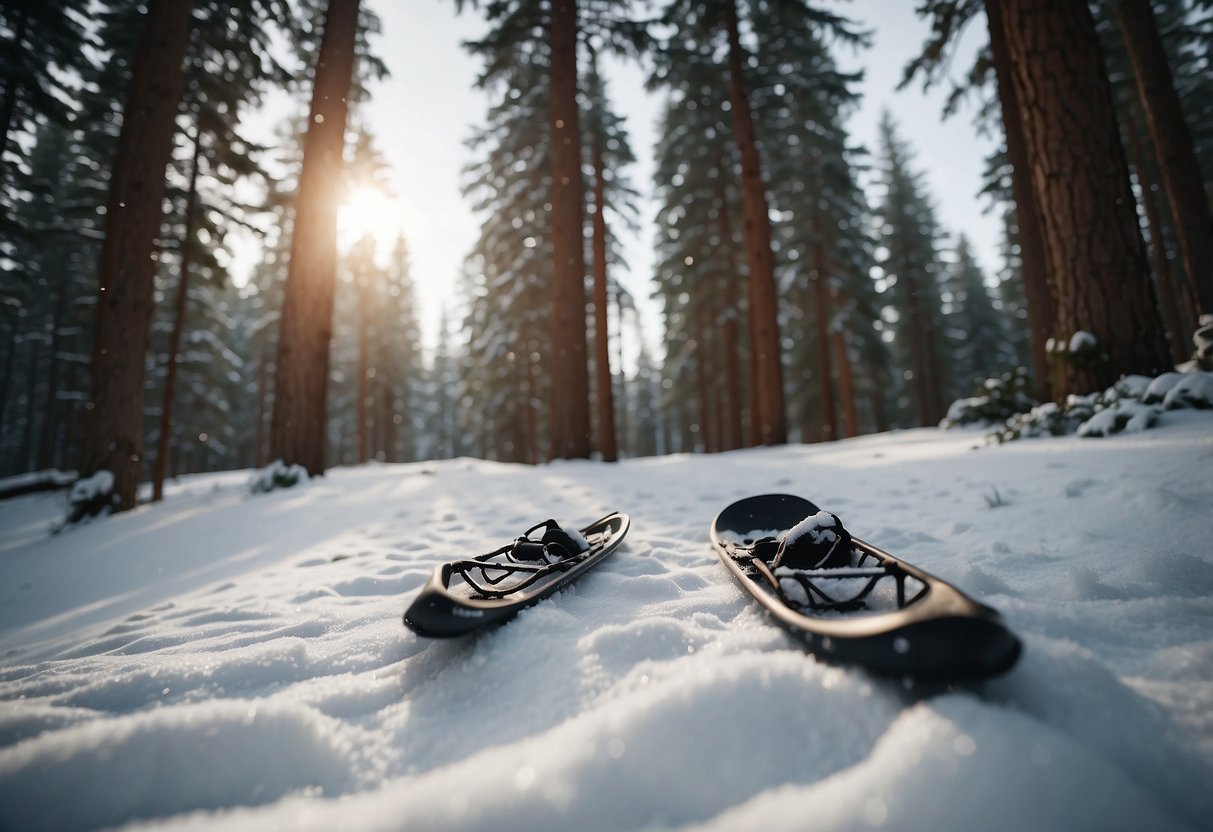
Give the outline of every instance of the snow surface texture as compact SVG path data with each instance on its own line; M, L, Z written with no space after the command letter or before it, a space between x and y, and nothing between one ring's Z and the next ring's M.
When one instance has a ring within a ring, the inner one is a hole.
M603 464L563 463L532 468L469 460L343 469L291 489L251 496L247 472L197 477L170 486L166 502L47 536L63 498L31 494L0 505L0 830L83 829L113 826L182 830L894 829L905 830L1206 829L1213 814L1213 478L1213 415L1187 410L1162 414L1157 429L1096 442L1062 436L975 450L981 431L908 431L829 444ZM737 588L708 546L708 527L717 511L740 497L769 492L797 493L838 514L854 533L996 605L1025 642L1026 653L1012 673L979 686L936 691L821 663L798 647ZM401 626L400 614L438 562L495 548L547 516L575 526L615 509L632 513L633 529L623 547L571 588L484 635L451 641L425 641Z

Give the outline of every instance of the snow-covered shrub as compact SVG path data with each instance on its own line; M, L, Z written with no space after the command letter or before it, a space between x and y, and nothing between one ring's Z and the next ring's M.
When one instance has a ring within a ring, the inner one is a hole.
M278 459L254 473L250 486L253 493L259 493L268 492L276 489L292 487L308 480L309 476L306 469L302 465L296 464L286 465L282 460Z
M1077 430L1078 435L1084 437L1108 436L1122 432L1138 432L1152 427L1156 422L1159 412L1158 408L1133 400L1125 399L1113 402L1111 405L1100 410L1080 425Z
M101 469L90 476L78 480L73 484L69 493L66 519L68 523L75 523L87 517L91 517L116 508L117 501L114 492L114 476L109 470Z
M1084 437L1097 437L1144 430L1153 427L1163 410L1188 409L1213 409L1213 372L1164 373L1155 378L1138 375L1125 376L1107 390L1082 396L1071 395L1062 403L1046 403L1033 408L1027 413L1014 415L989 435L990 440L999 442L1028 437L1076 433Z
M1198 372L1187 373L1165 373L1152 381L1143 395L1143 401L1153 404L1160 404L1167 410L1188 408L1205 409L1213 408L1213 372Z
M1028 393L1029 378L1026 368L1018 367L995 378L986 379L974 396L954 401L941 425L946 428L969 424L987 424L1002 423L1017 414L1025 414L1038 404Z
M1197 330L1193 333L1193 340L1195 348L1192 363L1196 366L1192 368L1207 371L1213 371L1213 314L1204 314L1200 316Z

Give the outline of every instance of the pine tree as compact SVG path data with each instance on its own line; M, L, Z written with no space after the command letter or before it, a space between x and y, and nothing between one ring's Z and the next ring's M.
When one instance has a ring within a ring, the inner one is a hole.
M92 45L83 11L67 0L12 0L0 6L0 31L7 33L0 41L0 196L0 239L10 238L17 229L10 224L9 209L16 203L15 195L20 189L21 164L28 161L25 145L14 138L22 134L33 135L39 124L48 121L67 128L73 114L71 77L89 69L87 45Z
M856 178L860 150L851 146L843 124L857 105L858 95L852 88L860 76L840 73L824 36L798 3L755 7L754 22L757 48L765 59L754 72L754 100L760 130L766 141L772 183L770 191L778 247L777 270L791 316L786 336L794 343L789 364L803 374L788 385L801 406L801 440L832 439L858 431L856 386L851 364L854 352L865 344L880 346L873 319L857 314L861 306L870 309L872 245L867 232L868 205ZM862 43L864 38L839 23L829 33L851 43Z
M985 10L989 42L960 83L953 83L944 116L949 115L974 91L984 100L975 120L982 131L994 117L1000 120L1005 146L991 170L1005 169L1010 189L988 177L986 189L998 202L1015 201L1013 228L1018 249L1015 273L1004 278L1017 281L1022 288L1024 321L1029 331L1025 339L1030 347L1037 394L1047 398L1050 378L1046 343L1052 331L1053 299L1019 108L1011 75L1012 67L1002 22L1001 0L926 0L917 11L931 22L932 32L921 54L906 67L901 87L921 73L925 89L942 81L960 35L972 19ZM989 97L988 88L992 82L996 86L997 98Z
M1022 120L1054 298L1054 333L1063 345L1087 348L1059 353L1054 394L1084 393L1110 385L1123 372L1153 373L1168 365L1167 341L1151 295L1149 276L1107 74L1091 15L1085 4L1056 4L1019 0L1002 0L1003 21L1018 107ZM1075 337L1081 332L1091 333L1095 341Z
M106 502L116 511L134 507L143 449L144 356L151 315L154 274L153 245L159 230L165 167L170 156L175 117L182 91L183 63L190 28L192 3L154 0L148 4L147 21L135 56L106 212L106 236L100 262L100 283L89 414L81 455L80 475L85 478L104 470L112 475L113 493ZM95 504L72 509L70 520L101 507Z
M358 0L329 0L322 43L317 60L312 100L295 216L289 275L286 284L278 345L271 439L273 456L288 464L301 464L314 476L325 470L325 410L336 264L336 214L339 195L347 111L347 97L353 77L355 46L358 28Z
M1160 165L1164 188L1170 205L1185 277L1181 287L1189 305L1201 312L1213 311L1213 216L1203 184L1199 162L1168 61L1165 47L1148 0L1117 0L1116 15L1131 62L1141 103L1146 115L1146 122ZM1188 327L1194 331L1196 323L1189 313Z
M897 137L891 118L886 111L880 123L879 183L884 195L876 209L880 231L878 264L886 298L885 317L891 321L896 362L910 386L909 398L916 425L925 426L935 425L943 417L945 390L948 386L948 370L940 335L943 330L940 291L940 266L938 249L942 235L934 216L921 176L910 169L910 155L907 145Z
M620 296L620 290L610 271L627 265L622 261L621 246L615 231L619 225L635 231L638 194L629 181L626 170L635 161L623 118L612 111L604 80L599 70L597 53L591 51L586 80L586 112L583 124L588 157L593 174L588 190L592 195L592 254L594 325L595 436L597 448L606 462L618 459L618 440L615 422L614 379L610 364L609 295Z
M661 117L656 153L655 196L658 202L655 280L664 315L664 375L670 386L662 391L662 411L686 440L675 447L690 450L696 435L705 450L741 448L745 404L750 398L743 394L743 334L748 332L748 304L744 292L743 250L737 225L741 212L735 167L737 158L728 117L726 76L723 68L708 55L673 41L664 48L653 83L670 90ZM720 380L720 430L710 435L713 406L710 389L699 380ZM714 350L705 342L707 333L718 333Z
M953 355L955 385L952 392L953 397L986 379L995 377L1014 366L1016 357L1006 342L1004 323L999 317L985 282L985 277L974 257L969 239L963 234L958 239L955 248L955 261L946 279L952 329L958 330Z

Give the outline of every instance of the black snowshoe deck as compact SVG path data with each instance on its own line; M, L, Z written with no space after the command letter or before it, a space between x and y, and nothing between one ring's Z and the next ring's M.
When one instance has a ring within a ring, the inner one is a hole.
M588 547L582 551L571 551L576 541L551 521L539 524L522 537L492 552L439 565L402 617L404 624L419 635L434 638L455 637L504 622L522 610L558 591L594 567L619 546L630 528L629 515L615 512L578 531ZM529 538L538 529L546 530L540 539Z
M711 527L712 545L726 567L782 628L803 641L814 654L830 660L860 664L878 672L936 680L975 679L1004 673L1014 665L1022 649L1019 640L1005 627L997 611L970 598L954 586L859 539L843 534L842 540L818 563L802 569L779 564L780 543L789 530L820 511L812 502L790 495L772 494L743 499L722 510Z

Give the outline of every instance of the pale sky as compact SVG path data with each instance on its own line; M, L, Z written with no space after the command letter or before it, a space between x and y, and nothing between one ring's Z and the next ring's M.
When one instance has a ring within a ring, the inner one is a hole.
M376 46L392 75L374 86L365 116L388 164L397 200L396 206L377 206L369 213L382 218L377 225L401 229L409 243L427 347L435 343L439 310L444 303L456 307L456 284L463 260L475 242L479 223L460 194L461 171L470 158L463 143L485 116L490 99L471 88L479 67L459 44L483 31L480 12L468 3L463 15L456 15L454 0L365 0L383 19L383 33ZM925 172L941 224L948 233L967 233L987 275L998 266L999 222L977 196L984 159L993 145L975 136L969 112L942 121L943 89L924 96L916 85L901 92L894 91L904 66L922 45L928 27L913 14L913 0L858 0L848 3L823 0L822 5L859 21L874 32L873 47L856 54L845 48L837 56L844 69L865 68L864 101L850 124L853 140L875 150L879 114L887 106L916 155L914 167ZM633 65L608 67L609 91L616 109L627 116L634 151L640 160L631 171L632 180L644 194L651 190L652 150L661 98L643 90L644 71ZM654 236L653 205L644 204L640 234L626 243L631 274L619 276L640 302L647 302L646 335L651 347L659 342L657 307L649 299ZM984 40L984 20L975 21L952 71L959 76L968 68L973 47Z

